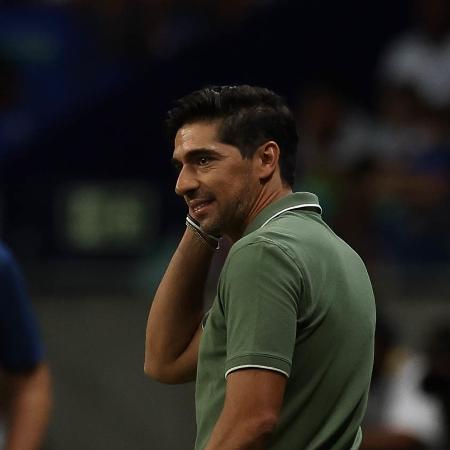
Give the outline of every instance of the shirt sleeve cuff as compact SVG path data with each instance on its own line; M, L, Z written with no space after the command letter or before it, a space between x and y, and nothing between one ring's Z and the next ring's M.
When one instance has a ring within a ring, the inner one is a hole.
M237 356L231 358L226 361L225 368L225 378L232 372L238 370L250 368L256 368L275 371L283 374L289 378L291 370L291 366L290 362L278 356L258 354L259 355L250 354L249 355Z

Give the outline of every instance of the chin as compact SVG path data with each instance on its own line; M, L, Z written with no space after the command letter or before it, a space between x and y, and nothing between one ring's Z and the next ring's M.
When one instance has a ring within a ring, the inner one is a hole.
M214 236L221 236L222 233L221 233L220 229L216 227L212 227L202 226L202 230L207 233Z
M202 229L202 230L209 234L216 236L220 236L221 234L221 227L216 223L206 220L201 222L200 221L200 225Z

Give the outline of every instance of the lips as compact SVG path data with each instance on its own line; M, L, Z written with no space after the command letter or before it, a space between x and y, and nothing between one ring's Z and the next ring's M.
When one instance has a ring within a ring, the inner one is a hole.
M194 214L202 213L200 212L206 207L210 205L213 201L212 199L198 199L190 201L189 202L188 204L190 209Z

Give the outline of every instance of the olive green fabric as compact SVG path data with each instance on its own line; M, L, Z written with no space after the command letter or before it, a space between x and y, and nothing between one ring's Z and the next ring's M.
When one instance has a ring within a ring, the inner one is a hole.
M253 367L285 373L288 380L279 422L268 446L274 450L304 450L323 449L342 450L357 449L361 440L360 424L365 411L373 360L375 309L372 287L365 267L359 256L325 224L320 215L317 197L309 193L295 193L285 197L262 210L231 249L220 277L217 296L205 321L200 345L196 389L197 432L196 450L204 449L223 408L227 372Z

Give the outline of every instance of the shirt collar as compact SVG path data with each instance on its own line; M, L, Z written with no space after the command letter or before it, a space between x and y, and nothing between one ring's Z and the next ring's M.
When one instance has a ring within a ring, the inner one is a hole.
M318 198L315 194L307 192L296 192L288 195L270 204L257 214L253 221L248 225L243 234L244 236L264 226L273 219L286 211L306 208L311 209L321 214L322 210Z

